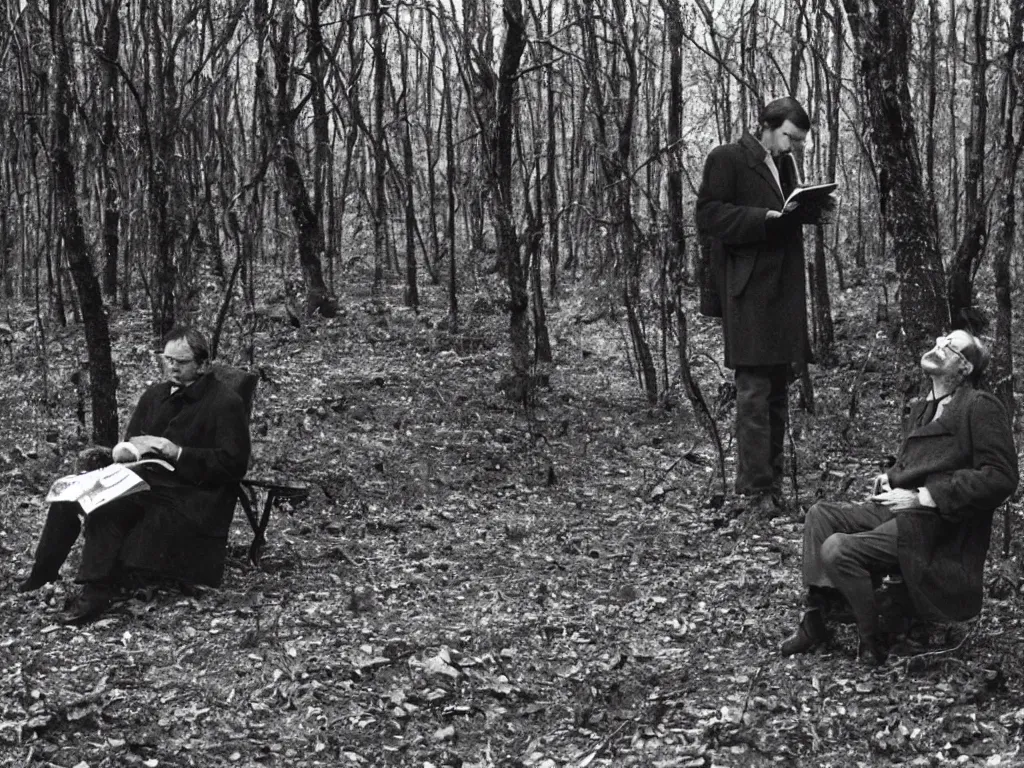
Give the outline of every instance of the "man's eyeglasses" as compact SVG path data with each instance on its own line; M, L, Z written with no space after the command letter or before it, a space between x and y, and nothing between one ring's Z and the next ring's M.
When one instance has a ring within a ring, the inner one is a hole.
M964 364L970 364L966 357L958 350L953 346L950 337L946 336L941 336L936 338L935 348L941 350L947 350L947 349L957 356Z
M195 362L195 358L178 358L161 353L160 357L165 364L178 367L185 367Z
M802 146L805 142L806 136L801 136L799 137L789 132L783 131L783 135L784 135L789 139L791 143L797 146Z

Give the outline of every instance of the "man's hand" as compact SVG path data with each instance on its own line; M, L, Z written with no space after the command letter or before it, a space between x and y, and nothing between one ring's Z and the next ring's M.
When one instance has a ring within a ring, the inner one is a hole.
M883 473L876 476L874 479L871 493L875 496L891 489L887 475L888 474Z
M897 488L876 494L870 497L871 501L890 507L896 510L908 509L922 506L919 494L916 490Z
M791 201L786 205L782 211L768 210L766 213L766 221L769 221L781 218L785 215L793 212L799 207L800 203L796 201Z
M162 458L167 459L172 461L177 459L179 448L171 441L162 437L146 435L132 437L130 441L139 451L144 456L147 454L154 454Z

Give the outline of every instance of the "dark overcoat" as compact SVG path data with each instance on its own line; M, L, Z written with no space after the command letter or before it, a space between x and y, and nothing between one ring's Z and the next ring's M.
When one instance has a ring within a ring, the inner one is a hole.
M777 161L782 191L765 162L766 151L754 137L746 133L738 142L717 147L708 155L696 204L697 229L710 238L712 271L721 300L726 367L811 363L807 326L802 225L799 216L792 214L766 225L766 213L770 210L782 211L784 199L799 182L793 158L787 155Z
M174 472L155 470L143 473L152 489L121 501L141 505L144 515L129 533L121 549L121 562L128 568L155 572L196 583L219 585L223 575L226 542L235 508L239 481L245 476L250 456L249 416L240 396L211 373L206 373L191 385L172 393L169 382L150 386L141 397L127 427L125 439L145 434L164 437L183 448Z
M979 613L982 602L984 565L989 545L993 513L1016 489L1018 482L1018 460L1008 417L1000 401L991 394L963 385L937 419L924 423L926 402L913 406L908 421L908 431L895 464L887 473L891 487L915 489L926 486L938 509L916 508L897 512L898 554L902 576L918 613L924 618L937 621L962 621Z

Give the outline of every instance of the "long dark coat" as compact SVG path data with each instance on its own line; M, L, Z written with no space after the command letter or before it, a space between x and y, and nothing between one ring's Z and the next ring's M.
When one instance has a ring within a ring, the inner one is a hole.
M965 385L946 406L940 417L923 425L926 402L919 403L912 408L908 421L909 430L894 466L887 471L891 487L915 489L926 486L938 507L929 511L918 508L897 513L899 567L917 612L924 618L939 621L964 620L978 614L982 605L983 572L995 509L1013 493L1018 483L1018 460L1008 417L1000 401L992 395Z
M196 583L219 585L223 576L225 547L236 503L238 483L246 474L250 453L248 414L240 396L209 372L191 385L171 394L169 382L153 385L144 392L127 427L125 439L144 434L164 437L184 448L172 474L160 469L144 473L152 489L125 499L125 503L139 503L145 511L141 521L132 528L122 546L120 559L127 568L156 572Z
M708 155L696 204L696 220L699 231L710 237L712 270L722 304L726 367L769 365L812 362L807 327L802 226L797 215L787 215L785 223L773 222L766 227L766 212L783 210L784 192L787 196L798 183L794 161L789 155L777 161L782 193L765 162L765 150L754 137L746 133L738 142L717 147Z

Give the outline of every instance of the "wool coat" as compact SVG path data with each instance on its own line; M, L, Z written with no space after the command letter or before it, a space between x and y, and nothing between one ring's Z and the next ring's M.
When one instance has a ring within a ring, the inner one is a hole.
M239 481L246 475L250 454L248 411L239 395L210 371L191 385L171 393L171 385L165 382L149 387L141 397L127 427L125 439L145 434L164 437L183 448L173 473L158 469L141 472L152 489L113 503L140 504L145 513L126 535L119 558L126 568L158 573L195 583L218 586L223 576L226 543L237 499Z
M710 269L721 303L726 367L813 363L808 337L802 225L801 213L795 212L773 222L765 222L768 210L782 211L785 198L799 182L794 159L787 154L777 159L781 190L765 161L766 151L752 135L746 133L738 142L717 147L708 155L696 204L696 221L699 232L710 240Z
M959 621L972 617L981 610L983 587L983 571L989 545L994 510L1014 492L1018 483L1018 460L1008 416L1000 401L992 395L964 384L937 418L925 424L926 402L915 404L908 418L908 429L894 466L886 472L892 488L927 488L936 503L937 509L914 508L897 512L898 554L901 573L917 612L923 618L936 621Z

